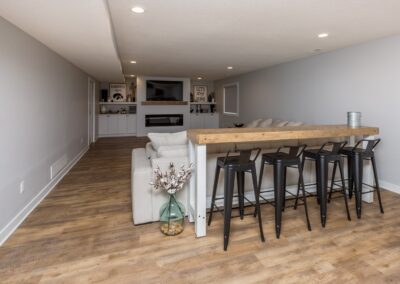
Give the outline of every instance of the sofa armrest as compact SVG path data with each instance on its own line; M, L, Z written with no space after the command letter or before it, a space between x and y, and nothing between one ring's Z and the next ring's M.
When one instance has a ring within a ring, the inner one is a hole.
M154 221L152 211L148 209L152 204L152 188L150 184L149 184L152 178L152 173L153 171L149 160L146 155L145 149L142 148L138 149L134 149L132 152L132 163L131 184L132 202L133 222L135 225Z

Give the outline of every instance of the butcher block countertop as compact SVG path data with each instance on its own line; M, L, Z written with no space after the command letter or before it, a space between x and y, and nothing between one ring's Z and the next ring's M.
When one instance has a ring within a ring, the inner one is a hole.
M188 129L188 137L194 144L207 144L230 143L252 142L273 141L281 140L302 139L324 138L339 137L360 136L375 135L379 134L379 128L375 127L364 126L356 128L352 128L345 125L306 125L302 126L271 128L230 128L208 129Z

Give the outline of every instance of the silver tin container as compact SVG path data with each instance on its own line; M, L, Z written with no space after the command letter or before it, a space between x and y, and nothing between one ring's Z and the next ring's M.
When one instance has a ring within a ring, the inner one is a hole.
M361 112L348 112L347 114L348 118L347 122L348 126L353 128L360 127L361 127Z

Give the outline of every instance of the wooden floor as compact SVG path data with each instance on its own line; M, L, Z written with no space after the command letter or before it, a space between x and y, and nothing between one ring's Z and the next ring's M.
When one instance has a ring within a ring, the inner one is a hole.
M145 139L127 138L100 139L0 249L0 283L358 283L400 283L400 196L384 190L383 195L386 214L380 214L376 204L364 204L363 218L359 221L355 217L353 200L351 206L353 221L347 221L342 200L337 198L328 208L328 223L325 229L320 228L318 208L314 200L310 200L310 209L313 232L307 232L302 208L285 210L283 217L283 230L280 240L274 238L273 208L266 205L262 207L264 229L267 240L265 244L260 242L256 220L249 215L243 220L236 218L232 220L230 244L227 253L222 250L222 217L216 214L207 236L199 239L194 238L193 226L187 223L185 231L177 237L166 237L161 234L157 223L136 226L132 225L130 185L130 170L131 148L144 146Z

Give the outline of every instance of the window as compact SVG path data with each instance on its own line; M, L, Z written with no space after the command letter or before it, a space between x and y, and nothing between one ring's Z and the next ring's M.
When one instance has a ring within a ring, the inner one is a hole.
M239 116L239 83L238 82L229 84L223 86L223 110L224 114L228 115Z

